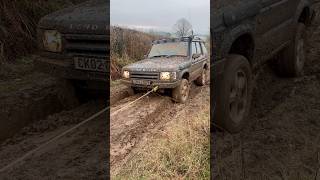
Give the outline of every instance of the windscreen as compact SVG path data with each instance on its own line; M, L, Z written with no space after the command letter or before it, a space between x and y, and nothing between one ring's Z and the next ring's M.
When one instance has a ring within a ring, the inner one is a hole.
M188 42L167 42L169 43L154 44L152 47L150 52L148 56L150 58L154 57L169 56L188 56Z

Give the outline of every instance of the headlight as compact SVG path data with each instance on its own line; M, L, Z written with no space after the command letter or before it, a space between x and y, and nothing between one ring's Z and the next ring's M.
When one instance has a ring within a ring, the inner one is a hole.
M43 45L45 50L52 52L61 52L62 50L62 39L61 35L58 31L54 30L46 30L45 32L44 30L43 41Z
M123 77L128 79L130 76L130 72L128 71L123 71Z
M161 72L160 75L160 80L175 80L176 78L176 72Z

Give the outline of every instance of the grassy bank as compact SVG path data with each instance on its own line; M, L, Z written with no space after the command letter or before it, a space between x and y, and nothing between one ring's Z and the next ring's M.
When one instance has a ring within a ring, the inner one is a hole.
M210 179L210 168L209 161L210 157L209 140L210 133L209 126L209 114L207 110L198 115L187 120L184 118L180 118L176 120L169 126L166 129L159 137L155 138L141 151L130 159L114 179Z
M148 53L149 49L151 48L151 44L153 40L161 38L161 36L155 34L143 32L135 30L122 27L115 26L111 26L110 33L110 37L111 37L110 41L111 67L111 79L119 79L120 75L121 68L126 65L137 61L143 59L144 55Z
M0 61L14 61L17 57L24 56L36 50L36 30L37 24L41 17L52 12L84 1L85 0L73 0L69 1L57 0L49 0L51 1L43 0L2 0L0 3Z

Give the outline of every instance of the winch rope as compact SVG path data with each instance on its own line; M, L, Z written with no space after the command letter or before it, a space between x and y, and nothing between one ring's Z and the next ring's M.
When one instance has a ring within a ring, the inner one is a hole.
M2 173L6 171L35 153L36 152L52 143L56 141L67 134L71 132L90 121L98 117L107 111L111 107L107 107L105 108L93 115L81 122L69 129L65 131L46 142L42 144L36 148L30 151L21 157L15 160L4 167L0 169L0 173ZM110 113L110 117L116 114L125 109L131 105L135 103L148 95L153 92L155 92L158 90L158 86L154 87L154 88L135 100L125 105L111 114Z
M141 96L133 101L126 104L122 107L109 115L111 116L109 117L113 116L118 113L122 111L138 101L150 94L150 93L155 92L158 90L158 86L155 86L154 88L146 93L142 96Z

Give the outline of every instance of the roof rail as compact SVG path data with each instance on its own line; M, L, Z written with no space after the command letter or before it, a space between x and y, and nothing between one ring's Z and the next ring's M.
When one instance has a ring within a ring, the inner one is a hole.
M191 36L185 36L178 38L170 38L155 40L151 43L156 44L157 44L169 42L185 41L200 40L201 40L201 38L197 36L193 35L189 35Z

